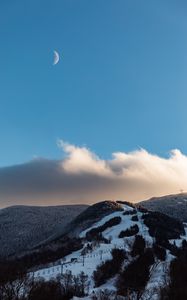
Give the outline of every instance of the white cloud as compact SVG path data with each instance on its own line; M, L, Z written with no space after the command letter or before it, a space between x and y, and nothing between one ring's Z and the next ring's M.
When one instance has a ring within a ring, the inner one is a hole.
M187 190L187 156L183 154L178 150L172 150L166 159L150 153L143 149L127 153L123 152L117 152L112 154L112 158L109 160L100 159L97 155L85 147L78 147L60 140L58 143L64 153L65 158L59 161L53 160L38 159L23 165L0 169L0 202L2 206L17 204L29 204L50 205L68 203L91 203L106 199L124 199L132 201L139 201L154 196L158 196L173 193L178 193L180 189Z
M61 140L59 140L58 143L59 147L66 153L67 157L61 163L64 170L68 172L77 173L85 172L85 173L106 174L108 173L106 165L104 161L98 158L95 154L85 147L77 147Z

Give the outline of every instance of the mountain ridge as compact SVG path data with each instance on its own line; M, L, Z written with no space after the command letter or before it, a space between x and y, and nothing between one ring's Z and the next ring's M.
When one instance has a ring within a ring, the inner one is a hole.
M150 210L157 211L159 211L166 214L170 216L178 219L184 222L187 222L187 193L180 193L178 194L172 194L159 197L153 197L151 198L137 203L137 205L140 205Z
M61 235L64 228L69 222L85 209L89 206L85 205L75 205L49 206L45 207L41 206L29 206L18 205L0 209L0 239L1 243L0 252L0 257L12 256L23 253L28 249L32 248L40 244L46 240L53 238L56 236Z

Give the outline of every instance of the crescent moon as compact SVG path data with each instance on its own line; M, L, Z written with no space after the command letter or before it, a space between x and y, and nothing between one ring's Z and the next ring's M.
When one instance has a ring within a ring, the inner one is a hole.
M54 50L54 58L53 65L55 65L59 62L60 58L60 57L57 51Z

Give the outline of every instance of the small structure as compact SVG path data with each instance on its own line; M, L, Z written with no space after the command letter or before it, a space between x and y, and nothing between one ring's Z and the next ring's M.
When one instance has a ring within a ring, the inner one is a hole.
M73 262L77 262L77 258L71 258L71 264Z

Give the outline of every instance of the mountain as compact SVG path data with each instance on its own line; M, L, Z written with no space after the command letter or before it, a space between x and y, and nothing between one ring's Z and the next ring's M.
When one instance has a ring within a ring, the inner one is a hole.
M6 208L0 210L0 241L1 245L0 250L0 257L10 256L19 254L19 255L23 254L26 250L31 249L36 246L61 234L67 224L88 207L87 205L65 205L63 206L38 207L30 206L14 206Z
M68 224L68 225L65 229L66 233L70 235L71 236L78 236L80 232L84 229L89 227L93 224L101 219L105 216L114 212L123 210L122 209L121 204L114 201L110 201L106 200L95 204L91 206L90 206L86 209Z
M181 194L166 195L168 196L158 197L154 197L148 200L140 202L139 204L144 207L150 210L157 211L161 212L170 216L178 219L184 222L187 222L187 193L179 193Z
M73 219L69 217L69 222L62 227L60 231L58 229L58 234L51 236L50 239L43 239L39 244L29 248L27 247L23 253L17 255L21 260L26 258L27 267L32 267L38 264L42 263L48 263L68 254L71 251L79 249L81 246L81 240L79 237L80 232L85 229L91 226L96 222L100 220L105 216L117 211L121 211L122 209L121 205L113 201L102 201L86 208L77 216Z
M110 300L119 299L142 300L185 299L184 294L186 290L185 285L187 266L187 234L185 226L181 221L160 212L153 212L126 202L119 202L106 201L89 206L67 226L62 236L50 241L38 248L29 256L21 258L21 264L27 263L27 275L34 280L32 287L26 286L27 293L35 293L33 297L25 299L71 299L100 300L105 299ZM179 293L183 293L182 297L172 297L166 295L174 295L177 288ZM186 263L181 263L182 258Z

